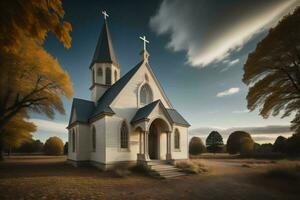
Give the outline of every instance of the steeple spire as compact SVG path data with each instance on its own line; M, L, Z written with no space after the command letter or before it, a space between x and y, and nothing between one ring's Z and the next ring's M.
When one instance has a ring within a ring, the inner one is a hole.
M148 62L149 54L147 51L146 46L148 42L149 45L149 42L146 38L144 35L143 37L139 37L139 40L140 38L143 42L143 46L144 44L142 52L140 54L142 55L142 59L146 62Z
M100 37L99 37L98 41L94 54L92 61L91 66L95 63L110 63L114 64L118 66L114 50L110 33L109 31L107 19L109 16L106 11L102 11L102 13L104 17L104 22L101 33Z

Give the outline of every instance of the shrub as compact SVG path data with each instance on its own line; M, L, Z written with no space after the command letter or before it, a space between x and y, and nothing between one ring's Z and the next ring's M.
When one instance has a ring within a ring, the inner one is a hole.
M190 142L189 145L189 153L192 155L197 155L205 152L206 150L206 149L202 141L199 137L193 137Z
M254 144L254 143L249 133L242 131L236 131L232 133L231 133L227 141L227 152L230 154L234 154L241 153L242 150L242 153L248 152L253 150Z
M182 171L186 173L195 174L203 173L208 171L208 170L205 166L198 162L186 161L181 161L176 163L176 167L180 169Z
M129 169L129 166L125 164L118 164L117 166L116 164L112 170L110 170L113 174L116 177L120 178L124 178L130 175L131 173Z
M62 140L58 137L54 136L56 137L50 137L45 143L44 148L44 152L48 155L61 155L63 152L64 145Z

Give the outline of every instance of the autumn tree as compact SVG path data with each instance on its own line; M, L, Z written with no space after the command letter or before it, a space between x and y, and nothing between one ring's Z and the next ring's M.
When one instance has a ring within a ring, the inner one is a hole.
M14 116L4 128L3 131L3 142L5 147L9 152L10 153L11 148L17 148L22 144L32 138L32 133L36 131L36 126L31 122L25 121L22 113L18 113L18 114Z
M61 0L34 0L30 1L18 0L11 0L7 1L0 1L0 41L1 51L17 51L23 44L23 37L29 38L33 39L41 45L45 40L49 31L54 34L65 47L68 48L71 46L71 41L70 32L72 28L70 23L63 21L63 18L65 13L63 9Z
M14 116L21 112L27 114L32 111L45 114L52 119L56 111L64 114L64 109L61 97L65 96L69 98L72 96L73 92L72 84L69 75L61 67L58 61L45 50L42 45L46 38L48 32L53 33L68 49L71 45L71 36L70 38L71 25L67 22L63 21L64 11L60 0L45 0L33 1L11 0L9 1L0 1L0 65L1 69L0 78L0 150L2 153L3 147L4 129Z
M54 136L55 137L50 137L45 143L44 148L44 152L48 155L59 155L63 154L64 145L62 140L58 137Z
M281 117L287 117L294 113L296 114L292 122L291 128L298 134L300 131L300 27L300 6L293 13L286 16L279 22L277 26L271 29L266 37L260 42L258 44L254 52L250 53L244 67L244 71L243 82L250 86L247 97L248 109L252 111L260 107L260 115L267 119L270 115L276 116L282 113Z
M224 145L222 136L216 131L212 131L208 136L206 140L206 144L207 148L208 151L214 153L218 152L222 150L223 146Z

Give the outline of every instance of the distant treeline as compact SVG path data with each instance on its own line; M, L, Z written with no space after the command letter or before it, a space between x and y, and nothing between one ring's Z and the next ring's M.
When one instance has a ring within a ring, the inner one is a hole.
M13 148L9 146L5 146L5 151L8 155L17 153L22 154L41 154L54 155L58 155L67 154L68 147L68 143L67 141L64 145L62 140L58 137L51 137L47 139L45 143L44 143L39 140L30 139L23 142L20 146Z
M222 135L216 131L212 131L206 139L206 146L199 137L193 137L189 144L189 153L192 155L197 155L206 152L215 153L219 153L240 154L245 156L249 156L253 155L258 156L267 155L290 156L300 156L300 134L295 134L288 138L281 136L277 137L276 141L272 145L271 143L259 144L254 141L249 133L242 131L236 131L230 134L227 141L226 145L224 145Z

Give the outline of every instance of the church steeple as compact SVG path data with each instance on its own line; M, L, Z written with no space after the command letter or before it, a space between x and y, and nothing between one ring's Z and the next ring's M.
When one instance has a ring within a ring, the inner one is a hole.
M107 18L108 16L106 12L104 11L101 13L105 14L103 27L95 50L91 65L92 65L95 63L112 63L117 65L117 62L114 50L110 33L108 26Z
M104 15L104 21L101 33L97 43L93 58L90 66L92 79L92 85L90 89L92 93L90 98L96 103L106 90L118 80L120 76L120 68L117 62L112 42L111 36L109 31L107 19L108 15L105 10L101 13Z

